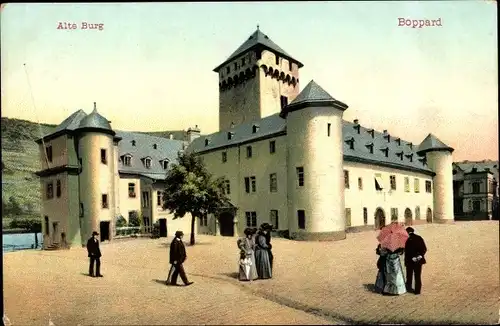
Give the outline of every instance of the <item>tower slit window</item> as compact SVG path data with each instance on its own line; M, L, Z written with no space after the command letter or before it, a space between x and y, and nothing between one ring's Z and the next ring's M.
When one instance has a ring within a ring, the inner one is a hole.
M252 146L247 146L246 149L246 156L247 158L251 158L253 153L252 152Z
M272 140L274 141L270 141L269 144L269 152L272 154L276 152L276 141Z
M227 162L227 152L223 151L221 155L222 155L222 161L223 163Z
M48 145L45 150L46 150L46 155L48 162L52 162L53 158L53 154L52 147L51 145Z
M107 153L106 149L102 149L100 150L101 162L103 164L107 164Z
M305 229L306 222L305 219L305 211L303 210L299 210L297 211L298 223L298 228L301 229Z
M350 188L349 175L349 171L347 170L342 171L344 172L344 185L345 189L349 189Z
M102 208L105 209L109 208L108 205L108 195L106 194L102 194Z
M331 123L327 123L327 136L330 137L331 135Z
M298 185L300 187L304 186L304 168L302 167L297 167L296 170Z

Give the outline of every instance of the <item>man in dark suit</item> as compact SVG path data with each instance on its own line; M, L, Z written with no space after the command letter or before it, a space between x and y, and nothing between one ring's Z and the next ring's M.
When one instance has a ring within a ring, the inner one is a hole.
M412 290L412 285L413 273L415 276L415 289L414 293L417 295L421 293L421 289L422 285L421 281L422 265L426 263L425 256L427 249L424 241L422 237L414 233L414 229L410 227L405 229L409 235L405 245L405 251L406 281L406 287L409 292L413 291Z
M88 240L87 244L88 256L90 258L89 275L89 276L94 277L103 277L100 272L100 262L101 252L99 246L99 241L97 238L98 232L94 231L92 234L92 237ZM96 272L94 275L94 262L96 265Z
M166 283L168 285L178 286L177 282L177 278L179 274L185 286L190 286L193 282L188 281L185 271L183 267L183 264L187 258L185 247L182 241L183 233L182 231L177 231L173 240L170 246L170 264L172 264Z

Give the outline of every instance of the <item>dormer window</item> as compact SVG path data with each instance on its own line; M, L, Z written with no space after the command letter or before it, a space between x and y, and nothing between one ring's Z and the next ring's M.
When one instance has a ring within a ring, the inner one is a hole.
M169 161L167 160L162 160L161 163L163 169L165 170L169 169L168 168Z
M227 139L230 140L231 140L234 135L234 133L232 132L227 132Z
M123 158L123 165L126 166L131 166L131 162L132 156L130 155L124 155Z
M351 150L354 150L354 138L352 137L348 137L345 141L349 146Z
M353 126L353 128L358 132L356 133L360 134L360 125L358 124L356 125Z
M403 160L404 156L404 154L401 150L401 152L397 152L396 155L401 159L399 160Z
M424 166L428 164L427 163L426 157L422 157L418 159Z
M257 133L257 132L259 129L259 125L253 125L252 128L252 133Z
M131 141L132 146L136 146L136 141L134 140Z
M156 149L157 149L157 144L153 144L153 148Z
M365 145L369 150L370 153L373 154L373 147L374 147L373 143L367 143L369 144Z
M207 138L205 140L205 146L208 146L210 144L210 140L211 139Z
M374 129L368 129L367 131L371 136L373 140L374 137Z
M400 138L396 138L395 141L398 145L401 145L401 139Z
M407 144L409 146L410 150L413 150L413 145L411 142Z
M413 153L405 155L409 160L411 163L413 160Z
M390 141L390 136L387 132L387 130L385 130L383 131L384 135L383 137L386 139L387 139L388 144Z
M389 152L389 148L387 147L383 148L381 148L381 151L384 153L385 157L388 157Z
M473 167L472 170L473 173L476 173L477 172L477 168L475 167Z
M151 169L151 158L148 157L144 159L144 163L145 167L149 169L150 167Z

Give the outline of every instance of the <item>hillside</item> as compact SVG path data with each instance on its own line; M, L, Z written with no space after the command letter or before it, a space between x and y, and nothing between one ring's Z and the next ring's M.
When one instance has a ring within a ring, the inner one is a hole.
M39 150L35 140L41 138L41 134L46 135L53 131L56 125L44 124L38 124L34 122L24 120L7 118L1 117L1 124L2 166L2 212L3 222L15 216L34 217L40 216L40 200L41 196L39 179L33 172L40 170L41 166L39 159ZM168 137L169 132L154 132L146 134L152 134L156 136Z

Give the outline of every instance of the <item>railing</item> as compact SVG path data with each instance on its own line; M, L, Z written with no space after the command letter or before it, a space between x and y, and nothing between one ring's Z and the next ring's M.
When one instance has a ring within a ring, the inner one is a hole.
M153 226L147 226L127 227L117 227L116 230L116 236L121 237L133 236L140 235L150 235L153 231Z

